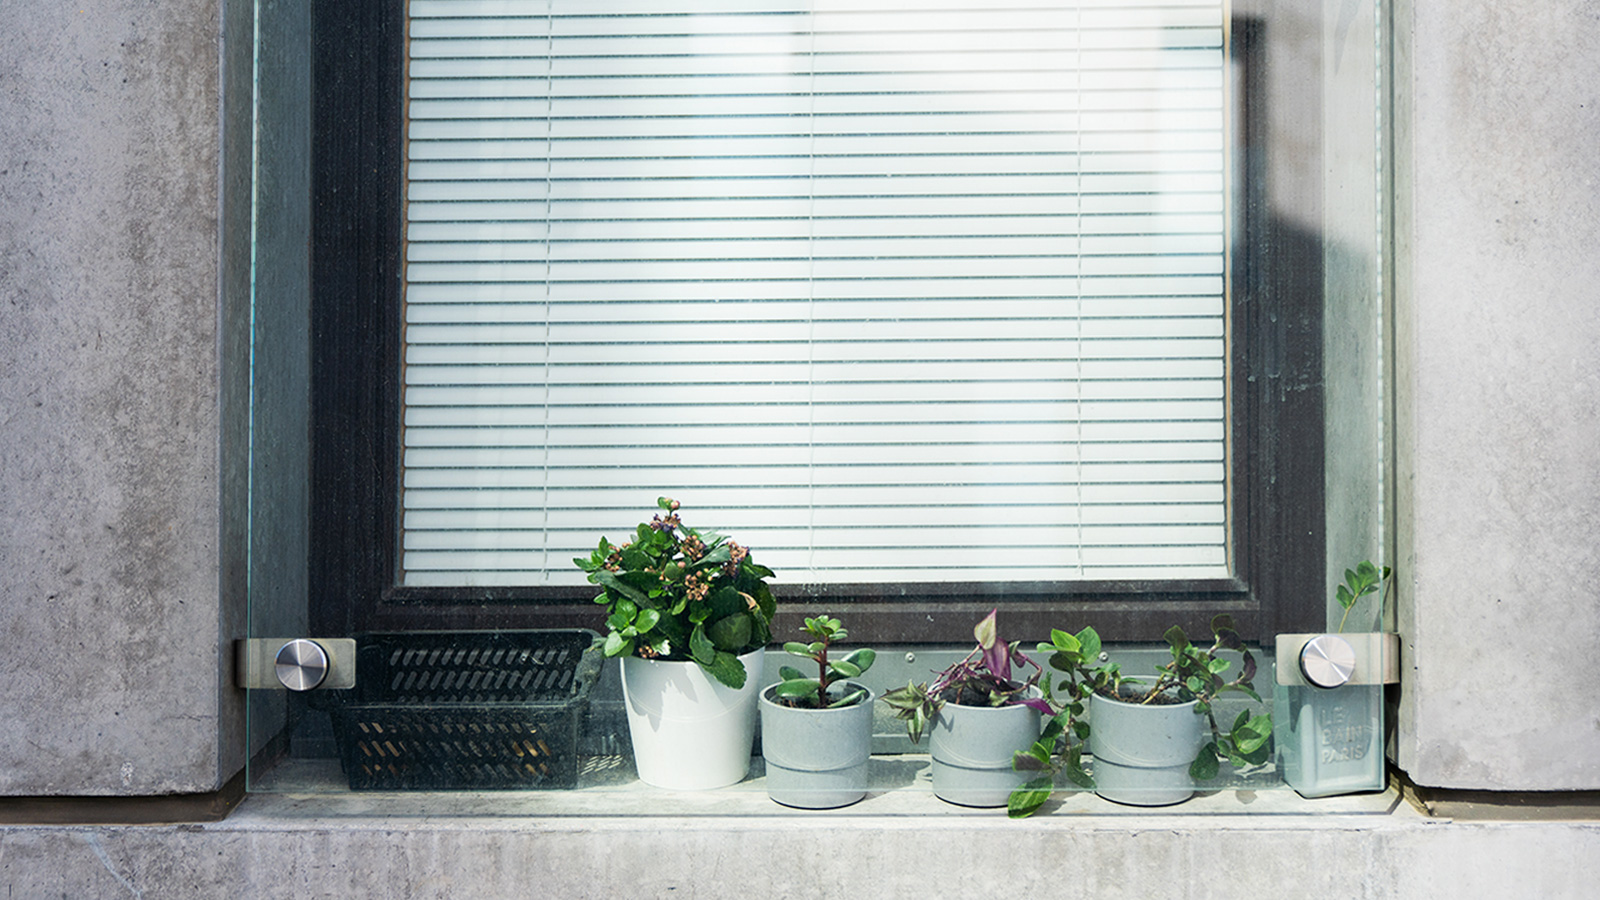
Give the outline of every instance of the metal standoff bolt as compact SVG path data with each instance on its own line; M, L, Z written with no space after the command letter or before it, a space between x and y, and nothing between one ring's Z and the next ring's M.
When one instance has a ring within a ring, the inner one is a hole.
M326 677L329 667L329 659L323 648L314 641L306 639L294 639L284 643L275 656L275 674L283 686L293 691L309 691L319 686Z
M245 689L302 691L347 689L355 687L357 650L354 638L308 637L279 637L242 639L235 642L235 675L237 687Z
M1349 682L1356 669L1356 654L1350 643L1336 635L1325 634L1314 637L1305 643L1299 654L1299 664L1302 674L1309 683L1318 687L1329 688L1339 687Z

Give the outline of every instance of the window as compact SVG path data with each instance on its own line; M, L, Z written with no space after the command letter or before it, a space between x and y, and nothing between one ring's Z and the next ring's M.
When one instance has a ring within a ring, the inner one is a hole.
M775 4L701 4L744 11L693 23L738 31L737 52L714 49L699 75L663 84L661 61L689 41L689 18L576 4L574 16L515 26L474 15L504 4L416 0L411 104L406 105L403 9L317 8L315 473L317 610L331 628L566 622L589 613L588 587L547 583L577 547L630 527L661 482L693 460L705 486L738 469L736 498L795 498L785 510L750 510L748 521L716 519L781 571L807 574L783 599L852 613L853 631L872 642L964 640L979 607L1004 603L1020 631L1091 617L1109 637L1148 638L1175 618L1191 626L1224 609L1261 637L1321 617L1320 247L1267 216L1247 104L1233 100L1236 128L1223 130L1223 30L1214 4L1184 4L1167 27L1150 27L1155 10L1102 4L1051 22L1043 10L983 11L982 26L917 12L916 43L895 43L899 15L849 4L805 29ZM758 397L733 436L697 440L687 457L640 445L671 415L697 415L727 388ZM560 450L558 492L600 507L594 514L475 513L478 498L514 510ZM654 456L625 503L604 495L609 464L645 451ZM689 402L641 413L632 396L659 378L682 373ZM759 345L761 365L706 366L712 346ZM1224 138L1246 176L1224 223ZM1226 30L1250 93L1252 30L1236 22ZM989 89L1019 78L1032 82L1001 110ZM512 49L530 75L480 61L519 41ZM549 357L577 346L591 355L559 373ZM594 366L609 341L625 347L622 367ZM1141 115L1126 100L1140 92L1165 95ZM676 344L671 335L696 326L716 337ZM1081 510L1118 518L1096 536ZM471 358L514 363L484 368L462 375ZM463 86L511 96L463 100ZM1083 496L1116 481L1113 502ZM779 534L832 535L803 546ZM686 191L685 172L716 186ZM621 28L625 51L598 30ZM943 490L945 503L905 505ZM497 514L509 535L480 527ZM1225 254L1225 223L1241 252ZM1116 60L1103 75L1083 60ZM736 456L707 464L715 446Z

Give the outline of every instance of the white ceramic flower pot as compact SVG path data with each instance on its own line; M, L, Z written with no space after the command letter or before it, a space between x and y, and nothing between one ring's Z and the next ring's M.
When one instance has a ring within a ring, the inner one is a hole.
M1005 806L1011 792L1027 780L1028 774L1014 771L1012 766L1015 752L1029 748L1041 733L1041 713L1028 706L978 707L945 703L929 724L934 794L947 802L970 807L992 807Z
M763 648L739 656L747 674L745 685L737 691L714 680L697 663L623 658L621 669L626 711L639 780L657 787L680 790L707 790L737 783L746 777L751 759L764 652Z
M766 783L769 797L780 804L807 809L824 809L844 806L862 799L866 795L873 720L873 697L870 692L864 700L852 706L835 709L795 709L773 701L774 684L761 692L762 751L766 766ZM847 681L840 686L846 691L864 687Z
M1196 789L1188 770L1204 743L1203 720L1195 711L1195 702L1170 705L1140 705L1113 700L1096 694L1090 700L1090 748L1097 795L1114 802L1139 806L1158 806L1179 803L1191 797Z

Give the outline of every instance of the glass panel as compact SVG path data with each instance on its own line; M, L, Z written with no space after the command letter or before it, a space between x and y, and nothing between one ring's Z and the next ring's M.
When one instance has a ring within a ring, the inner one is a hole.
M307 558L311 526L307 500L309 476L309 259L307 241L310 217L310 15L305 4L258 4L256 8L249 65L253 108L251 142L250 344L248 634L251 638L309 637ZM305 697L278 690L248 691L249 782L259 785L261 765L282 753L285 733L300 721Z
M324 689L298 693L263 687L248 692L251 790L344 792L354 788L483 788L498 780L528 788L562 788L537 793L539 808L556 814L616 811L595 798L650 798L645 810L678 813L701 808L660 803L660 796L638 782L632 765L619 666L613 659L596 666L594 656L561 642L573 637L510 631L449 631L449 616L442 612L430 633L402 636L342 633L310 634L316 586L308 583L306 558L315 549L309 499L311 353L306 325L313 300L307 237L314 206L311 194L313 32L310 12L303 6L257 3L251 56L254 75L252 266L250 554L248 636L266 641L269 662L276 659L275 645L290 638L351 639L357 645L346 655L335 649L335 663L354 663L357 687L346 690ZM1383 77L1388 38L1381 28L1387 12L1380 3L1323 13L1265 1L1235 3L1230 13L1228 82L1204 89L1226 89L1225 122L1241 151L1226 157L1229 196L1235 197L1227 217L1226 278L1238 277L1234 262L1257 240L1267 241L1260 252L1288 252L1322 299L1315 332L1323 375L1320 385L1286 385L1284 390L1321 389L1324 409L1319 419L1323 457L1315 469L1326 482L1325 503L1315 514L1325 521L1329 629L1353 633L1382 627L1382 591L1359 599L1349 614L1333 597L1344 570L1365 559L1383 567L1389 545L1387 406L1387 208ZM1275 693L1280 745L1277 760L1236 773L1226 766L1211 788L1283 789L1283 766L1311 772L1306 778L1339 791L1370 788L1374 762L1381 778L1381 687L1353 686L1331 691L1293 686ZM1092 223L1062 240L1075 246L1072 254L1038 254L1036 236L974 234L957 213L924 216L901 210L893 218L941 248L953 237L987 248L1003 245L1005 249L961 250L988 282L1011 277L1010 258L1099 261L1107 278L1139 278L1149 273L1117 271L1113 261L1141 256L1142 247L1101 242ZM1162 398L1161 428L1150 434L1116 436L1144 447L1155 467L1173 465L1174 444L1223 443L1214 425L1219 398L1208 393L1197 399L1175 385L1216 376L1209 367L1133 371L1173 396ZM550 203L542 194L555 178L543 173L502 184L469 179L485 196L452 201L429 196L423 180L412 181L413 263L421 267L447 264L427 257L433 245L457 242L464 236L449 229L478 233L484 222L457 214L430 220L427 203ZM876 706L869 785L873 798L929 792L926 744L912 745L886 706ZM948 291L896 288L907 314L895 316L897 327L916 326L890 335L903 348L979 339L975 327L953 315ZM1215 259L1219 250L1211 232L1218 205L1207 199L1194 209L1112 209L1107 215L1161 217L1160 239L1160 252L1190 259ZM882 394L842 394L834 398L843 405L867 402L923 404L927 398L871 372L897 368L905 361L887 353L877 362L837 362L838 378L804 382L804 392L826 394L842 380L863 391L866 384ZM966 647L897 647L883 654L862 681L878 693L924 678L966 654ZM859 233L805 236L806 242L827 241L845 249L826 257L827 264L897 255L886 250L873 211L888 208L881 202L853 205L834 193L828 200L857 211L829 220L847 223ZM479 333L471 317L491 303L446 299L457 317L444 321L415 301L408 320L445 366L450 349L470 342L438 332L445 327ZM415 445L416 470L431 472L413 485L419 490L479 490L481 483L457 484L463 456L483 455L483 449L462 450L446 441L439 447ZM466 31L446 39L482 43L523 38L474 36L475 20L506 4L484 0L414 0L415 6L443 13L439 25ZM603 532L619 536L639 520L631 496L608 507L604 515L561 526L576 547L590 547ZM880 457L874 442L840 438L839 446L854 447L850 465L932 466L953 461L906 441L910 449ZM696 521L726 529L757 547L786 545L786 531L814 524L786 523L774 517L741 519L730 513L727 521ZM1157 633L1147 643L1107 648L1126 674L1149 674L1166 658ZM1167 183L1159 159L1138 163L1148 182L1100 173L1119 196L1174 197L1161 192ZM834 337L877 341L874 315L844 315L808 319L807 333L833 328ZM461 420L418 413L417 428L494 428L511 408L486 395L467 406L491 408L499 418ZM1018 187L1015 216L1031 228L1059 212L1059 206L1039 198L1063 193ZM1002 449L1035 444L1021 425L1004 442L985 443L981 461L986 466L1031 465L1031 460ZM1075 290L1072 340L1123 315L1105 313L1094 299ZM1201 129L1185 117L1179 134L1204 146L1156 141L1185 160L1221 158L1210 143L1195 136L1215 128L1209 119ZM1196 333L1177 336L1240 352L1246 337L1222 328L1212 309ZM456 509L427 520L438 527L418 528L408 549L426 553L429 531L475 530L476 525ZM942 127L927 129L924 157L942 162L971 153ZM971 369L964 385L1016 387L1009 370L982 370L981 360L961 359ZM783 459L765 459L749 473L750 488L771 493L787 482L771 469L784 465ZM639 235L628 240L662 240L659 263L704 262L673 242L682 236ZM633 319L620 313L614 323L586 305L580 320L612 330L596 344L615 345L615 329L634 328ZM937 52L931 44L901 58L908 70L935 71L950 48ZM725 262L729 254L724 242L750 234L698 234L693 245ZM739 75L754 81L734 94L757 96L793 72ZM1263 693L1273 691L1275 673L1271 646L1255 653L1263 665L1254 682ZM748 777L725 791L765 792L762 758L754 757ZM467 68L437 75L453 79L489 77L471 70L472 53L440 56L440 61ZM1046 407L1062 399L1046 390L1050 379L1035 379L1024 392L1026 400ZM1215 529L1217 514L1169 515L1166 525ZM784 656L774 645L755 679L764 684L776 681ZM1049 523L1029 520L1025 530L1053 547L1067 542ZM901 173L921 191L937 191L942 170ZM1071 12L1084 21L1096 21L1119 3L1083 3ZM1138 505L1172 511L1187 499L1155 491ZM606 278L581 267L590 262L576 262L570 284L604 284ZM1126 118L1107 117L1108 128L1146 129L1149 116ZM769 315L726 316L729 328L764 326ZM590 373L561 389L605 388L604 378ZM1219 720L1230 724L1243 701L1235 696L1219 706ZM866 814L907 808L907 814L926 814L891 801L859 807ZM915 515L878 525L913 534L920 521ZM1163 315L1172 304L1153 301L1134 318ZM1023 310L1029 299L1020 295L985 301ZM1069 382L1079 391L1091 382L1079 361ZM594 451L587 463L602 468L625 463ZM850 298L806 294L807 304L855 302ZM1119 41L1117 28L1096 28L1093 41ZM1015 187L1014 172L985 172L999 184ZM1095 402L1113 404L1130 400L1108 388ZM808 280L817 254L814 247L793 257L805 260ZM410 380L413 391L456 386L445 379L439 386ZM840 110L839 116L874 117L881 110ZM1060 272L1026 270L1026 279L1062 277ZM1084 805L1090 798L1070 796L1071 786L1063 779L1066 803ZM541 469L550 450L543 444L531 451ZM835 491L848 509L853 488L842 484ZM538 329L551 329L547 303L540 309ZM475 136L441 132L440 141L477 140ZM1060 627L1075 632L1089 622L1068 621L1064 611ZM1069 193L1074 204L1093 194L1080 186ZM495 470L503 472L507 451L494 450ZM1021 643L1025 650L1048 635L1029 633ZM1186 412L1191 401L1207 404L1204 415ZM543 532L547 525L542 519L517 529ZM651 142L643 157L656 160L662 148ZM419 755L429 757L433 768L410 766ZM1183 296L1218 301L1208 289ZM745 172L737 178L761 180L772 173ZM766 437L746 439L758 451L766 446ZM1092 130L1070 129L1082 140L1096 136ZM419 409L447 410L451 403L419 405ZM1167 225L1185 241L1165 241ZM983 544L969 535L955 542L965 546ZM672 324L659 315L651 321L662 330ZM924 489L948 479L928 475ZM504 141L528 140L527 135L498 135ZM1129 372L1107 357L1108 371ZM751 3L748 8L769 12L771 4ZM828 101L842 103L852 95L846 91ZM830 77L807 70L806 81ZM963 89L981 91L981 78ZM848 44L852 38L841 31L833 36ZM1127 525L1114 515L1104 525ZM318 203L338 203L340 198L319 197ZM839 181L860 173L832 173ZM1147 564L1135 551L1131 565ZM641 141L656 142L662 136L640 136ZM851 273L843 280L871 280ZM1361 762L1359 772L1341 764ZM561 324L576 336L582 329ZM1086 177L1074 168L1072 181ZM591 98L595 88L579 86ZM681 458L666 463L681 469ZM1070 218L1087 219L1079 209ZM549 688L560 697L541 696Z

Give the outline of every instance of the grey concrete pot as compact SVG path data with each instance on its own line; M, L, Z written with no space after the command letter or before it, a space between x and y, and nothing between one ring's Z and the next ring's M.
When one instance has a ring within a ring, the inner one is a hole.
M1204 742L1203 719L1195 711L1196 702L1172 705L1140 705L1114 700L1095 694L1090 701L1090 749L1097 795L1126 805L1159 806L1180 803L1192 796L1196 788L1188 770Z
M843 807L861 799L866 795L873 720L873 694L853 706L834 709L795 709L773 701L775 685L765 688L760 695L762 754L766 764L766 784L769 797L782 805L810 809ZM838 682L841 691L867 688L854 682Z
M962 806L981 807L1005 806L1011 792L1027 780L1029 774L1013 771L1012 764L1015 753L1032 745L1041 733L1041 713L1027 706L980 707L945 703L929 723L933 790L940 799Z

